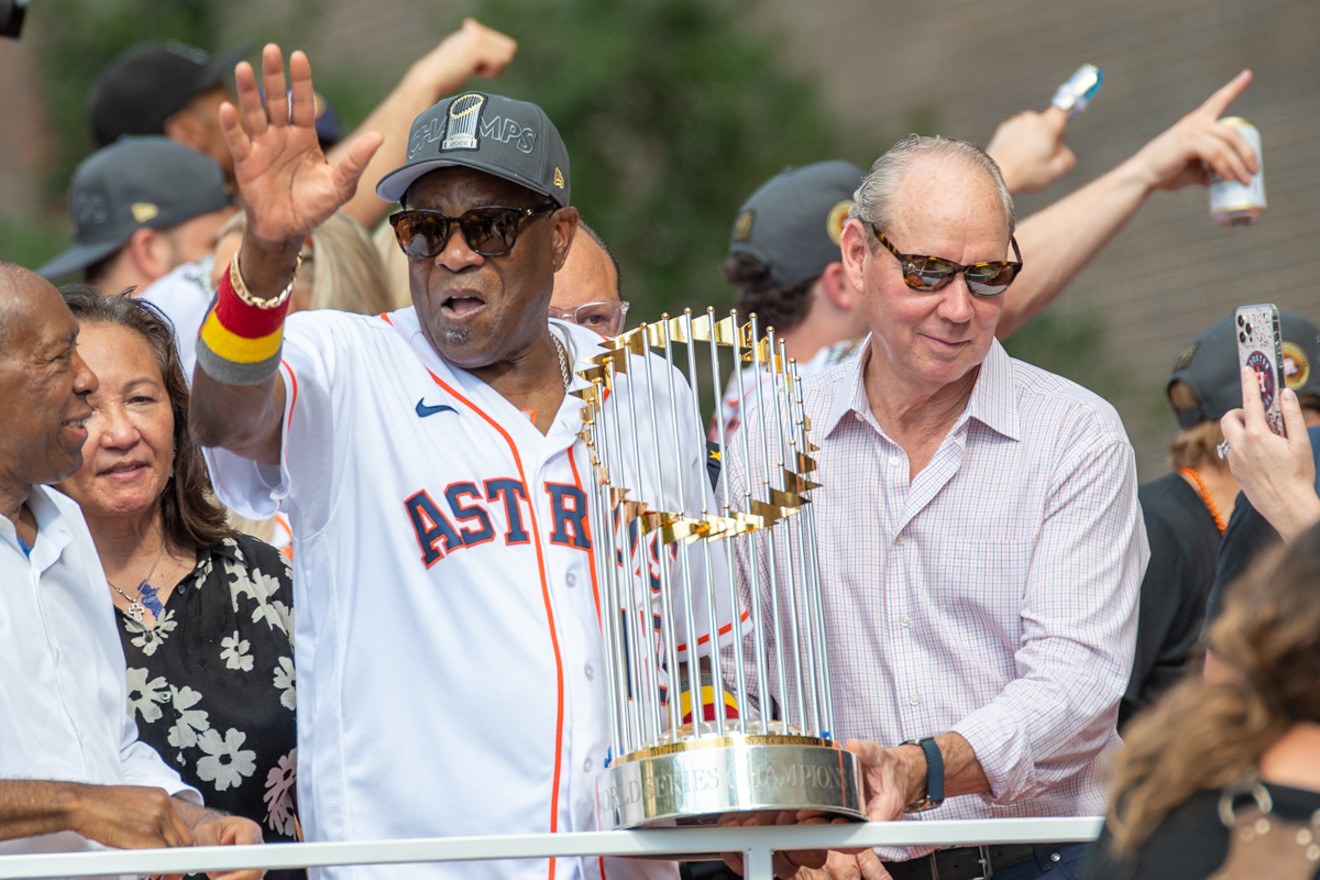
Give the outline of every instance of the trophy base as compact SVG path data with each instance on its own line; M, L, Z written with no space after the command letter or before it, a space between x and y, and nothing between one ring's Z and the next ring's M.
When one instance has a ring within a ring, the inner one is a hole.
M857 757L830 740L796 735L733 734L681 740L637 751L616 759L597 781L600 827L608 830L695 824L731 813L810 810L864 822L860 763Z

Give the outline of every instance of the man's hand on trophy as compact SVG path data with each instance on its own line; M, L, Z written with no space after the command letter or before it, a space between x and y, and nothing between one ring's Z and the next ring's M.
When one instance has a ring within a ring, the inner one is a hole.
M830 851L825 865L819 869L803 868L794 876L794 880L893 880L874 850L866 849L855 854L846 852Z
M864 808L870 821L887 821L901 817L908 806L921 798L925 790L926 776L923 753L919 747L905 746L887 749L872 741L864 740L849 740L844 747L861 758L864 789Z
M717 824L726 827L752 827L772 825L805 825L844 823L850 820L824 814L814 810L793 811L764 811L725 814ZM775 876L781 878L791 878L799 875L801 870L820 869L825 866L830 852L823 850L803 850L799 851L776 851L773 855L773 868ZM721 858L739 875L744 873L743 856L741 852L721 854Z

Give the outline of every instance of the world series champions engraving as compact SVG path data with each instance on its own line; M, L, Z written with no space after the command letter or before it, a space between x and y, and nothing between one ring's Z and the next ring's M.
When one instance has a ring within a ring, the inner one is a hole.
M589 525L595 543L612 755L597 783L601 828L632 828L705 820L729 813L768 810L811 810L863 820L859 760L832 740L833 719L814 521L810 501L814 463L797 370L771 329L761 336L755 315L739 326L736 311L719 320L710 308L702 315L667 316L601 343L603 349L579 375L590 384L573 392L583 400L583 438L591 458ZM729 355L735 371L747 364L761 380L738 392L740 412L749 413L768 442L751 449L746 427L727 437L721 423L716 438L722 451L741 442L740 455L757 457L772 479L737 498L719 498L707 479L683 486L681 462L700 438L702 384L718 402ZM769 597L753 590L746 614L751 630L740 639L738 565L748 566L754 583L767 574ZM774 711L748 712L754 696L769 693L793 695ZM636 388L667 395L675 405L659 409ZM673 413L660 423L657 411Z

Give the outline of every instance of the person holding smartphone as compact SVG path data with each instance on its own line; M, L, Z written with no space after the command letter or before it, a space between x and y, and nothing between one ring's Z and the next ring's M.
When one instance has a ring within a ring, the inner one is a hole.
M1223 536L1239 495L1239 483L1217 451L1223 439L1219 420L1243 401L1242 381L1237 372L1237 326L1233 315L1195 336L1176 358L1167 388L1168 398L1181 428L1168 447L1170 472L1139 487L1139 495L1152 555L1142 583L1137 641L1132 675L1119 709L1119 730L1123 733L1134 716L1154 703L1186 673L1192 663L1199 663L1198 647ZM1283 312L1279 314L1284 387L1320 406L1320 376L1310 368L1320 357L1320 328L1298 313Z

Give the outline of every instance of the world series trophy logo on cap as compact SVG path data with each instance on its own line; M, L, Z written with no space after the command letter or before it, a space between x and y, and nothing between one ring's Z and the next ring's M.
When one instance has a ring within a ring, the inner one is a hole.
M611 745L609 764L597 781L601 827L628 828L665 825L749 811L811 810L863 820L859 760L830 739L833 726L815 528L810 501L812 460L797 368L771 330L761 337L755 316L739 327L736 311L719 320L709 308L704 315L667 316L606 341L581 376L590 383L572 392L584 401L582 436L593 463L589 507L606 663ZM737 401L769 441L751 448L747 420L731 438L719 427L719 447L740 442L742 456L756 456L770 478L741 498L719 499L704 475L683 466L701 437L700 375L707 373L718 402L723 358L731 354L735 370L748 363L763 377ZM740 640L738 565L748 566L753 584L767 574L769 597L754 588L743 618L751 624ZM774 693L782 697L774 712L763 695L758 719L748 709L754 696Z

